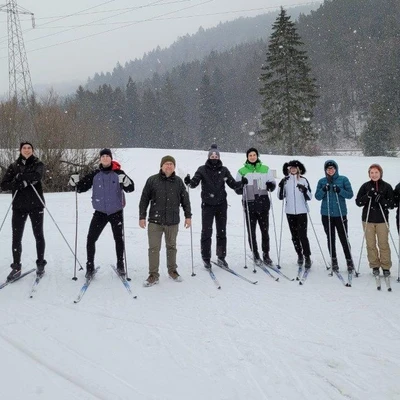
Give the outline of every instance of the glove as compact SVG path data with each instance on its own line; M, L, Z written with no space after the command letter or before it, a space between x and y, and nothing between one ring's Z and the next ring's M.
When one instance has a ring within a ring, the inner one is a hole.
M119 174L118 176L119 182L121 185L122 183L124 187L126 187L130 185L132 183L130 179L127 175L123 174Z
M304 194L307 193L308 190L306 186L302 184L297 184L297 188Z
M244 176L242 176L241 181L242 185L247 185L248 183L248 179Z
M274 191L276 186L275 182L266 182L266 187L268 191L272 192Z
M187 174L187 175L184 179L184 181L185 185L189 185L191 180L190 175L191 174Z
M332 188L335 193L340 193L341 190L340 187L336 186L338 185L333 185L333 187Z
M373 187L368 191L367 196L370 198L375 198L375 197L377 194L376 190Z
M330 190L330 186L328 183L326 184L322 187L322 189L324 192L328 192Z
M281 188L285 185L290 177L291 176L286 176L285 178L281 178L283 179L279 182L278 186Z
M15 177L15 179L18 183L19 182L23 181L23 175L22 173L18 173Z
M27 182L25 181L16 181L17 183L16 188L17 186L17 190L19 190L23 189L28 186Z
M75 187L78 182L79 182L80 178L79 179L79 174L74 174L70 176L69 184L70 186Z

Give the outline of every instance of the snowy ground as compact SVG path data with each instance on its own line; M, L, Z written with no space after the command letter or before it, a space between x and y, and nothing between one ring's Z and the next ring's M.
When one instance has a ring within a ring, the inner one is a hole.
M251 268L244 270L243 219L239 198L229 188L228 257L231 267L250 279L258 280L258 285L252 285L216 267L215 272L222 286L218 291L201 264L199 253L200 226L200 189L192 190L194 259L195 277L191 276L190 231L181 228L178 238L178 265L184 282L176 283L168 279L163 258L160 285L148 289L140 286L147 275L147 233L138 227L138 203L145 179L158 171L160 158L169 153L177 157L177 175L193 174L206 158L206 152L135 149L115 151L115 155L135 182L137 191L127 195L126 220L127 255L132 288L139 299L132 300L108 264L116 262L110 227L106 228L97 245L97 263L102 268L80 304L72 303L83 283L83 271L78 272L78 282L72 281L74 259L48 213L45 222L48 268L33 300L28 298L33 275L0 290L0 354L1 400L100 399L174 400L345 399L400 399L400 311L399 307L400 285L396 283L398 262L393 248L392 293L377 291L363 251L359 278L354 278L352 288L345 288L336 277L328 277L313 231L309 229L314 261L312 272L304 286L284 280L275 283L261 269L254 275ZM394 186L398 181L398 158L373 159L354 157L337 157L341 174L349 176L355 193L368 178L366 169L374 161L380 162L384 170L384 179ZM75 193L45 195L49 210L72 246L75 232ZM79 195L79 261L85 264L85 239L92 212L89 193ZM350 235L354 259L358 265L362 239L361 211L352 200L348 202ZM292 277L296 276L295 255L284 218L281 263L283 272ZM8 273L11 260L10 215L0 234L0 248L4 258L0 272L4 278ZM307 176L314 190L319 178L323 176L323 161L330 157L312 158L301 157L308 170ZM34 243L28 222L23 244L23 268L33 267L35 259ZM313 199L310 203L312 219L326 259L326 242L319 216L320 203ZM234 175L245 159L244 155L221 153L221 159ZM277 170L278 178L282 177L281 166L289 158L278 156L261 156L262 160ZM279 236L281 205L273 192L274 213ZM4 217L11 199L10 195L0 195L0 209ZM391 216L392 234L397 246L398 239L392 211ZM272 256L276 260L274 232L271 226ZM339 243L340 268L344 269L344 257Z

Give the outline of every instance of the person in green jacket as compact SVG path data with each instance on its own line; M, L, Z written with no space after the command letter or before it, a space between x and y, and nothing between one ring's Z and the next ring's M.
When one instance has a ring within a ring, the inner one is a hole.
M149 261L149 277L144 283L145 287L152 286L159 283L159 254L161 247L161 242L163 234L165 235L168 275L175 281L180 282L181 278L177 271L176 256L177 252L176 241L180 219L179 213L180 205L183 208L185 217L184 227L188 229L191 225L191 210L188 192L181 178L175 175L175 159L171 156L167 155L162 158L159 173L148 178L142 193L139 205L139 226L145 230L146 224L147 209L150 203L150 208L148 218L148 237L149 247L148 251Z
M262 262L259 254L256 235L257 222L261 230L263 261L267 264L273 264L269 254L270 250L269 225L269 217L270 203L269 192L275 191L276 185L275 178L267 165L263 164L259 158L259 154L257 148L249 148L246 153L247 158L242 168L240 168L237 174L236 181L240 181L246 186L243 188L238 188L236 192L243 195L242 201L246 216L246 223L249 243L255 262L260 264Z

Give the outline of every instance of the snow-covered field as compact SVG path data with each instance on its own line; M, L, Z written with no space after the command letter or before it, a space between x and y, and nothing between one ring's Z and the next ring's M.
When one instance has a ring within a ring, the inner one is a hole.
M0 291L0 368L2 400L95 400L168 400L355 399L400 399L400 285L396 282L399 264L393 247L392 293L377 291L363 251L359 278L353 278L353 288L345 288L336 277L328 277L313 230L309 228L314 264L305 286L282 279L276 283L260 270L254 275L251 267L244 269L243 217L239 197L229 189L228 230L228 261L231 267L248 278L258 280L258 285L252 285L216 267L215 272L223 288L218 291L200 262L199 247L201 226L200 189L191 190L195 277L191 276L190 231L181 227L178 237L178 266L184 282L176 283L167 278L163 249L160 284L150 288L142 288L142 281L147 278L147 232L138 227L138 204L145 179L158 171L161 157L169 153L177 158L177 175L192 174L206 160L207 152L175 150L130 149L114 151L114 156L136 183L136 192L127 195L126 224L127 258L132 289L139 298L132 300L109 265L116 261L111 229L107 227L98 241L96 262L102 267L80 304L72 303L84 281L82 270L78 274L78 281L72 281L74 258L47 212L45 219L47 271L33 299L28 296L34 276L30 275ZM384 179L393 185L398 184L398 158L335 157L341 173L349 177L355 193L368 178L367 169L372 162L380 162L384 171ZM46 194L48 208L73 248L75 229L75 193ZM348 203L349 228L354 260L358 264L362 240L361 211L351 199ZM79 195L79 260L84 266L86 235L92 213L89 193ZM293 278L296 274L296 256L284 218L281 263L283 272ZM5 279L11 262L11 224L9 215L0 234L0 249L3 256L0 273ZM328 157L298 157L308 168L307 176L314 190L319 178L323 176L323 163ZM29 221L23 243L23 268L34 267L35 247ZM327 260L328 252L319 214L320 203L313 199L310 203L312 221ZM234 175L246 158L243 154L221 153L221 159ZM279 156L261 156L262 160L281 175L282 164L291 158ZM274 215L279 237L282 205L273 192ZM11 195L0 195L0 219L4 216L11 200ZM271 256L277 260L273 226L271 218ZM397 247L398 238L392 210L390 218L392 234ZM338 242L339 267L344 270L344 255Z

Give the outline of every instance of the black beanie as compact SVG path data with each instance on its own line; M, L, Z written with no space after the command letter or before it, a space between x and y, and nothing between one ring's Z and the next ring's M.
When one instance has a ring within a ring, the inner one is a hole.
M34 150L34 149L33 145L29 142L27 141L23 141L25 142L21 142L20 145L20 151L21 151L23 146L26 145L28 145L32 147L32 150Z
M100 153L100 157L104 155L108 155L112 160L112 153L110 149L106 148L105 148L101 150Z
M220 159L220 153L216 144L212 144L209 150L208 154L208 158L212 157L211 156L211 155L216 154Z
M256 153L258 159L259 155L259 153L257 149L253 147L251 148L249 148L246 152L246 158L248 158L249 153L254 152Z

